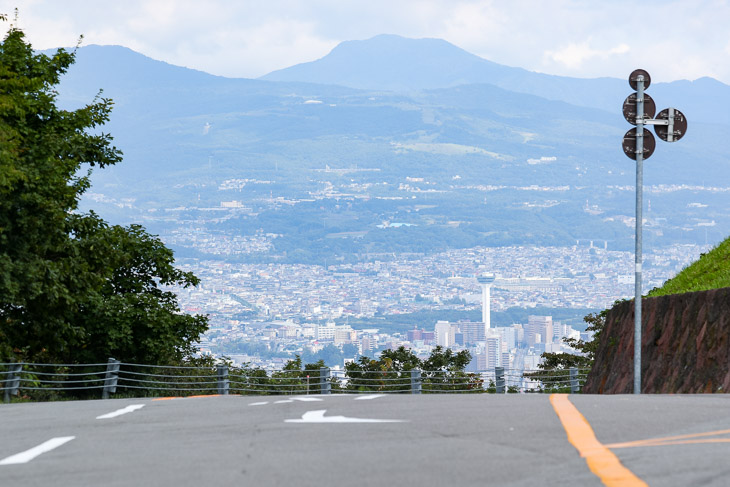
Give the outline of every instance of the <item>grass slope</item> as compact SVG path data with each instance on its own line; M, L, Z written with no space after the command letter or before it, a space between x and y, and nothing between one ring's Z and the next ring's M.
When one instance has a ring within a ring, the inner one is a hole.
M726 287L730 287L730 237L709 252L701 255L699 259L684 269L673 278L665 282L662 287L654 289L648 293L649 297L700 291Z

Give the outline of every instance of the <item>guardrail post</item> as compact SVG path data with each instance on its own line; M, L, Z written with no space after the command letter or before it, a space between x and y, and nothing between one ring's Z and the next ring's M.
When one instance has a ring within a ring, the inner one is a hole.
M20 379L20 375L22 371L22 363L17 364L12 364L10 367L9 374L7 374L7 379L5 380L4 401L5 403L9 403L12 395L19 395Z
M330 394L331 392L330 373L330 369L327 367L320 367L320 394Z
M495 378L496 394L502 394L506 393L505 381L504 368L502 367L495 367Z
M580 392L580 387L578 377L578 370L576 367L572 367L569 369L570 377L570 381L571 393L576 393Z
M228 395L229 393L230 382L228 378L229 370L227 365L217 365L217 388L218 394L223 395Z
M103 389L102 394L102 399L109 399L111 394L115 393L117 385L118 379L118 373L120 369L120 361L113 358L109 358L108 360Z
M422 394L422 389L421 370L419 369L411 369L411 394Z

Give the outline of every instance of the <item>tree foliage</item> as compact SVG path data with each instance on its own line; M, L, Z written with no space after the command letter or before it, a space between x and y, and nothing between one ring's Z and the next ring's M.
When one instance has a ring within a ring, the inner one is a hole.
M422 360L409 349L402 346L397 349L384 350L377 361L363 355L357 361L346 364L347 388L351 390L366 391L403 392L411 391L411 370L420 369L422 387L423 391L444 392L450 391L473 392L484 392L482 388L483 382L477 375L464 372L465 368L471 360L471 354L465 350L455 353L450 349L439 346L435 347L429 357Z
M549 371L568 369L572 367L583 368L590 368L593 364L600 337L605 325L605 319L609 309L596 313L591 313L584 317L584 320L588 325L585 330L593 332L593 338L589 341L585 341L581 339L568 338L564 338L563 342L578 351L580 354L558 353L553 353L547 352L542 354L543 362L537 366L542 370ZM536 376L541 373L537 373L530 376Z
M305 348L302 354L302 360L312 363L321 361L326 366L330 367L338 365L342 365L345 356L343 350L333 344L328 344L316 353L307 348Z
M156 237L148 234L139 226L122 227L108 224L94 213L81 213L78 208L80 198L89 187L92 167L102 168L121 162L122 152L112 145L112 136L100 129L108 120L114 103L100 93L92 102L76 110L69 111L58 108L56 87L74 61L75 53L60 49L51 56L35 53L20 29L11 26L0 44L0 359L74 362L103 361L110 356L123 360L156 362L182 359L194 352L194 344L207 326L207 318L181 314L174 294L163 288L168 285L190 286L198 283L197 277L174 268L172 252Z
M591 368L595 360L595 355L605 324L605 319L609 309L596 313L591 313L584 317L584 321L588 324L585 331L593 331L593 338L589 342L581 339L564 338L563 342L577 350L578 354L546 352L541 355L542 361L538 366L539 371L523 374L528 378L540 381L540 390L544 392L571 392L569 368L587 369Z

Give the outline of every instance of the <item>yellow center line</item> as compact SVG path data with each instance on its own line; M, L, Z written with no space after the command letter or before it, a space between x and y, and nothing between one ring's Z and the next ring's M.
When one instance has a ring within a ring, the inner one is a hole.
M682 444L680 443L675 443L674 440L684 440L710 436L715 436L725 434L730 434L730 429L720 430L702 433L681 435L643 440L639 440L630 442L624 442L605 445L608 448L623 448L643 446L655 446L658 444ZM719 442L726 442L724 441L716 441Z
M550 401L566 432L569 441L586 461L589 468L607 487L648 487L648 485L622 464L613 452L604 445L598 441L590 425L584 417L569 400L567 394L551 394Z
M722 443L730 443L730 439L726 438L715 438L713 439L703 439L689 440L669 441L650 443L631 445L612 447L613 448L646 447L676 445L699 444Z
M730 443L730 438L711 438L709 439L696 439L654 442L646 442L633 444L629 443L625 444L620 444L605 445L613 449L640 447L650 447L674 445L700 444L719 443Z

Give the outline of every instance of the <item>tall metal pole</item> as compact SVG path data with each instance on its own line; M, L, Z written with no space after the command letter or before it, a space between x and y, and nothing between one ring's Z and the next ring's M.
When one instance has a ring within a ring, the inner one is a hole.
M634 335L634 373L633 390L634 394L641 394L641 348L642 326L642 238L643 216L643 153L644 145L643 141L644 123L644 77L639 75L637 81L637 114L636 119L637 123L636 134L636 202L635 245L635 312Z
M668 142L673 142L682 138L687 128L687 120L681 112L673 108L664 109L654 118L656 108L652 99L645 94L645 89L651 85L651 78L646 70L636 69L629 75L629 84L637 93L631 95L624 101L623 112L625 119L636 127L625 134L622 144L623 150L628 157L636 161L636 210L635 233L635 286L634 361L634 373L633 390L634 394L641 394L642 388L641 380L642 364L642 259L643 201L643 164L646 150L646 158L651 157L655 144L654 138L647 130L645 139L645 125L653 125L659 138Z

